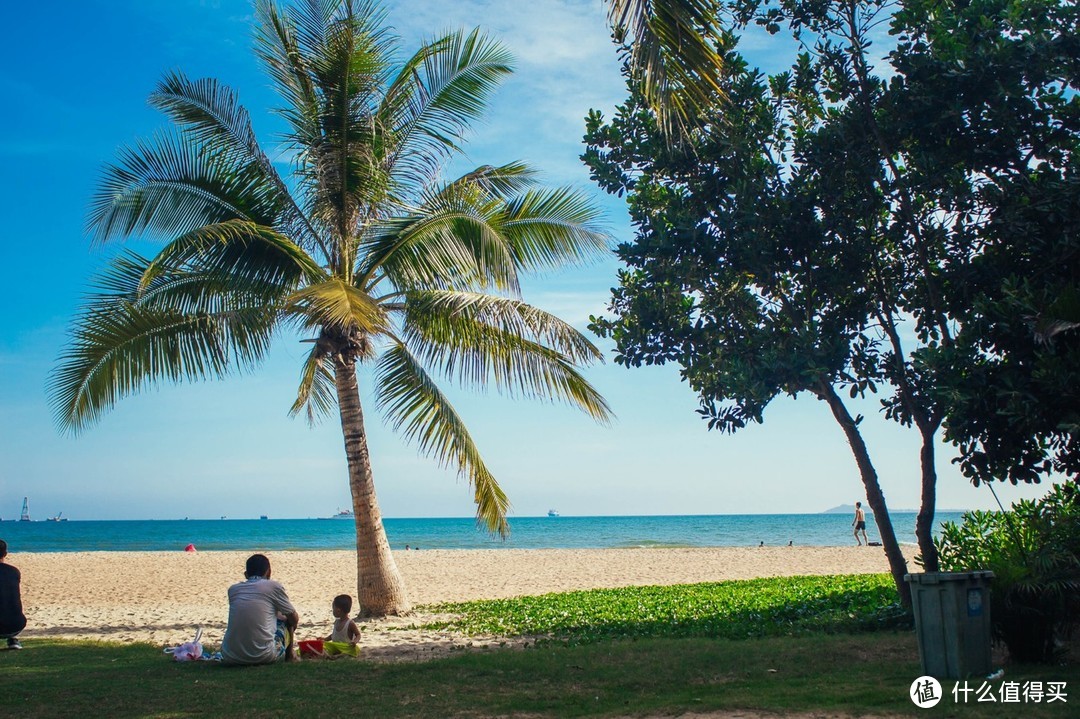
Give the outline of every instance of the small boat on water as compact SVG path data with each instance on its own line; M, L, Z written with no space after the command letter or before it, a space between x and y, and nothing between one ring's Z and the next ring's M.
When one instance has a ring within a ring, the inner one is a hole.
M55 516L46 518L46 521L55 522L65 522L69 519L62 517L62 512L60 512Z
M354 511L346 509L345 510L339 509L337 513L329 517L319 517L318 519L324 520L339 519L354 519Z
M549 517L560 517L559 512L555 509L549 509L547 513L548 518Z

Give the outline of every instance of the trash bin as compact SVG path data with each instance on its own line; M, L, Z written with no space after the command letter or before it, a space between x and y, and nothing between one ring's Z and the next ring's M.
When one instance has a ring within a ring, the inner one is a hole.
M994 575L990 570L965 572L906 574L904 580L910 584L920 659L924 674L938 678L965 678L975 675L988 675L991 671L991 649L990 582Z

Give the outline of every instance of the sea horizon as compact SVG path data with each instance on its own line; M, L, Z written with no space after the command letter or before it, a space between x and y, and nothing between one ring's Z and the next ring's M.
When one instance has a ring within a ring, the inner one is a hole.
M855 544L849 514L820 512L793 514L741 514L679 515L519 516L510 518L511 535L503 539L478 526L474 517L442 517L384 518L383 525L392 549L589 549L655 547L792 546L846 546ZM31 521L5 520L0 526L0 537L7 541L12 552L136 551L176 551L192 545L198 551L256 551L355 550L355 531L352 519L306 518L256 518L178 519L154 519ZM915 512L893 511L889 514L899 543L915 544ZM935 513L935 531L946 521L960 522L960 511L939 511ZM869 540L880 541L875 521L868 522Z
M855 505L842 505L831 509L808 512L671 513L647 514L565 514L559 511L555 514L536 514L508 515L508 520L555 518L596 519L623 519L653 517L680 518L689 517L810 516L843 514L851 515ZM30 522L131 522L154 521L206 521L331 520L340 518L333 515L323 516L274 516L264 515L242 516L171 516L119 518L79 518L63 517L62 513L56 517L31 518ZM384 520L455 520L476 519L471 515L409 516L384 516ZM957 508L935 509L935 514L959 514L975 510ZM918 509L902 508L889 510L890 516L904 514L918 514ZM0 524L17 523L21 521L18 517L0 517ZM865 513L870 517L875 513L867 506L863 506Z

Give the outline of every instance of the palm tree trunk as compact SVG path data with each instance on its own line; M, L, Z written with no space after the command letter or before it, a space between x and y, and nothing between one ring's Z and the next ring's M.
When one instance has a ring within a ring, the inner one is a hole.
M841 425L855 457L866 493L868 503L874 515L893 578L903 606L911 607L910 587L903 577L908 573L906 561L896 539L884 496L865 444L854 420L832 385L824 382L817 389L818 396L827 402L837 422Z
M334 370L340 417L348 463L350 486L355 521L357 557L357 590L361 616L380 616L402 614L411 609L404 583L390 549L382 523L381 513L375 491L362 409L359 397L355 363L336 355Z

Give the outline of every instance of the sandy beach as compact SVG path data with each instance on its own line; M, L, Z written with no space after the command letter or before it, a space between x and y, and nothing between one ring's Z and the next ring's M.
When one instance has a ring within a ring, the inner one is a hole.
M23 639L62 637L125 642L142 641L168 647L189 640L200 626L205 644L219 644L227 622L227 587L241 579L248 552L87 552L10 554L7 561L21 570L23 598L28 622ZM643 585L664 585L775 576L877 573L889 570L881 547L725 547L721 548L564 550L445 550L395 551L395 557L415 605L539 594L578 589ZM269 552L275 578L284 584L301 617L299 639L329 634L331 597L342 592L355 595L355 554L347 551L306 551L302 552ZM499 638L475 639L415 628L431 615L421 609L407 617L362 622L364 657L377 660L398 660L427 657L465 646L499 642Z

